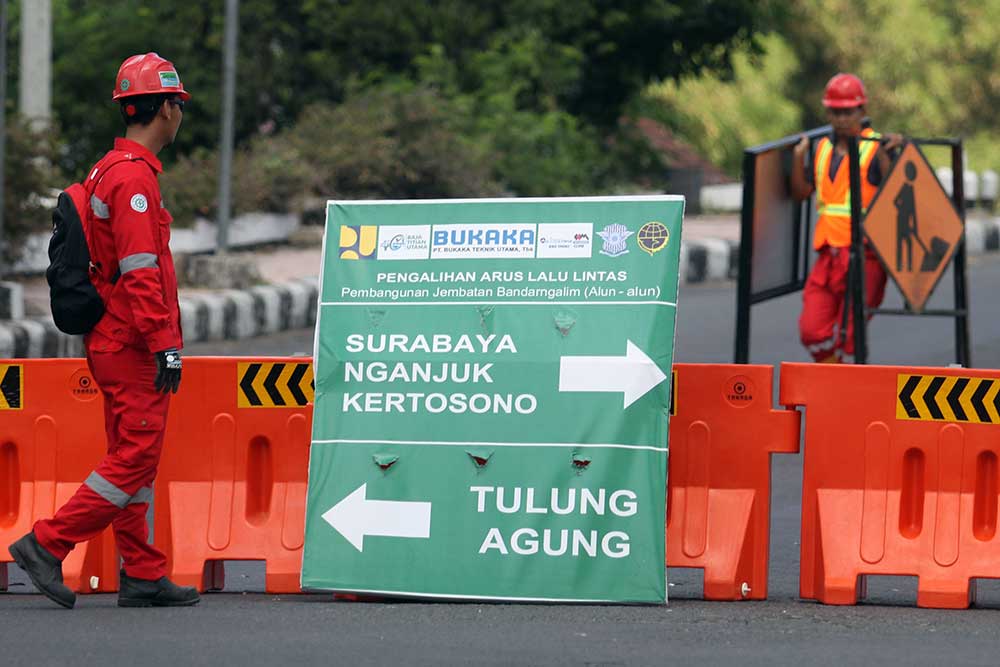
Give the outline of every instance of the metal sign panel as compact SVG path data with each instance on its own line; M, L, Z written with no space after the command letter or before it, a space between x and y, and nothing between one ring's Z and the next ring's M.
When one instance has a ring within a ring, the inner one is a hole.
M755 175L753 181L754 185L752 279L751 291L755 294L786 288L800 280L802 224L802 204L791 197L788 184L791 159L791 147L773 149L757 154L754 163Z
M428 597L521 600L664 602L666 595L665 548L666 452L683 199L676 197L470 200L425 202L331 202L328 211L315 356L316 389L302 581L303 588Z

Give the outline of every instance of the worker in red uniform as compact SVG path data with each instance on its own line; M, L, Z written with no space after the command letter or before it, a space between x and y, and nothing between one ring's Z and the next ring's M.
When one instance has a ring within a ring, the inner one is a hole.
M52 518L35 523L33 530L9 547L13 557L45 595L68 609L75 604L75 594L63 584L61 564L75 545L95 537L111 524L123 562L118 605L123 606L188 606L200 601L196 589L178 587L167 578L165 555L148 542L147 514L162 448L170 395L179 388L182 366L180 351L182 347L176 277L169 245L171 216L163 206L157 178L163 167L155 155L174 141L183 117L184 104L190 99L173 65L153 52L128 58L119 68L113 99L120 103L126 134L87 174L84 185L90 197L90 226L88 238L96 284L107 309L104 316L84 340L90 371L103 393L108 453L73 496Z
M852 74L839 73L827 83L823 101L833 133L817 142L811 168L806 169L805 160L810 148L810 141L806 136L794 147L791 186L793 197L803 201L815 192L818 216L813 243L818 256L804 288L802 312L799 323L801 341L817 362L835 363L853 360L853 322L849 312L844 314L849 252L851 243L850 188L847 139L851 137L873 138L877 141L859 141L862 211L869 206L890 166L890 152L902 145L903 138L896 134L879 135L870 128L863 127L867 97L862 81ZM865 249L865 301L868 308L877 307L883 300L887 276L878 258L870 248Z

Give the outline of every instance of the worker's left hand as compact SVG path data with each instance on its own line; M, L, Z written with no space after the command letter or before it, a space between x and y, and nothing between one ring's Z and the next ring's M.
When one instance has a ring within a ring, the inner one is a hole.
M885 133L883 137L882 147L888 152L894 151L902 146L905 140L902 134L895 133Z
M169 392L176 393L179 387L181 381L182 363L180 352L175 349L168 349L154 354L157 366L157 373L154 384L155 388L157 392L165 393Z

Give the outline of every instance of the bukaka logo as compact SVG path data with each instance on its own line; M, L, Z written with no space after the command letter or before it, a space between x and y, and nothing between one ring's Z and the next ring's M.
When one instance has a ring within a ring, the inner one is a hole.
M495 259L512 258L531 258L535 257L536 237L536 225L528 223L471 223L469 224L450 224L434 225L431 234L431 259L491 258Z

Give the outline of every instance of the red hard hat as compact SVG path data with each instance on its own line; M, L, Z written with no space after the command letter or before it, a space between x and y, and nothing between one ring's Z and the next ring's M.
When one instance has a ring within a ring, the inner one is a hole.
M845 73L839 73L830 79L826 87L823 99L823 105L828 108L850 108L862 106L868 103L863 82L856 75Z
M186 92L173 64L155 53L151 52L130 57L123 62L117 74L113 100L140 95L175 93L186 101L190 99L190 94Z

